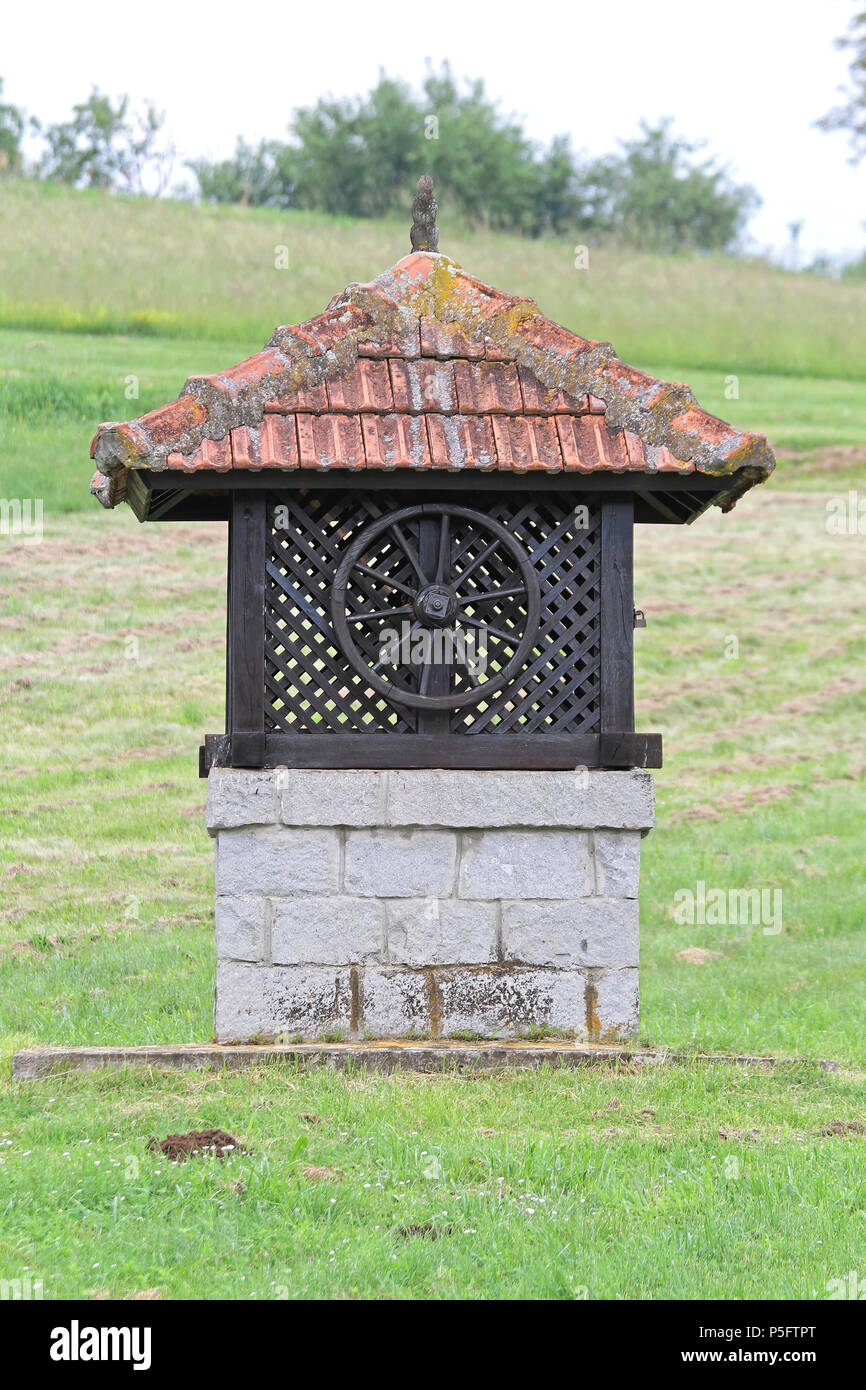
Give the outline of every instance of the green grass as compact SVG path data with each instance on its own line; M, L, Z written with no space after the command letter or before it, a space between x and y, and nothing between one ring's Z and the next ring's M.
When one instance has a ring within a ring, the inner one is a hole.
M97 425L104 420L132 418L177 397L188 375L219 370L245 357L261 343L212 339L196 341L119 336L51 333L0 330L0 496L43 497L46 508L62 511L90 509L87 449Z
M827 1298L829 1282L862 1267L866 1197L862 1137L820 1133L833 1122L862 1116L862 1079L823 1075L810 1066L773 1076L719 1065L634 1073L605 1069L469 1078L260 1070L233 1076L149 1076L138 1073L59 1078L15 1089L4 1102L0 1179L4 1189L0 1265L4 1276L43 1281L45 1297L205 1297L226 1299L661 1298ZM147 1139L196 1127L225 1127L251 1151L222 1163L202 1158L177 1166L146 1151Z
M297 322L322 311L335 292L351 281L371 279L407 252L409 217L356 223L321 215L137 200L22 183L0 185L0 325L43 333L56 330L202 338L237 338L258 349L279 322ZM668 362L714 369L723 375L749 371L861 381L866 373L866 283L787 273L760 263L719 256L666 257L590 246L590 269L575 271L573 239L532 241L462 228L440 209L441 247L471 272L506 291L534 296L545 313L588 336L611 340L624 360L639 363ZM289 269L275 269L275 247L289 247Z

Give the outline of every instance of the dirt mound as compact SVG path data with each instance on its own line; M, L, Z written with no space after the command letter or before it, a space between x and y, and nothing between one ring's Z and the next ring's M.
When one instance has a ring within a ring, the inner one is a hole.
M866 1123L856 1120L850 1121L835 1119L825 1126L819 1131L821 1136L833 1136L842 1137L846 1135L866 1135Z
M183 1161L194 1156L205 1156L223 1159L231 1152L248 1153L236 1138L227 1132L216 1129L189 1132L185 1134L172 1134L161 1140L152 1137L147 1144L148 1151L156 1153L160 1152L174 1162Z

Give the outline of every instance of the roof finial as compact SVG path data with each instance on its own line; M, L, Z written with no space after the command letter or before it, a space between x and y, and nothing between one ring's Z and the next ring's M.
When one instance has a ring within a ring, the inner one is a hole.
M438 205L433 195L433 181L429 175L424 175L418 180L417 190L412 206L413 221L410 234L412 250L437 252L439 236L436 220Z

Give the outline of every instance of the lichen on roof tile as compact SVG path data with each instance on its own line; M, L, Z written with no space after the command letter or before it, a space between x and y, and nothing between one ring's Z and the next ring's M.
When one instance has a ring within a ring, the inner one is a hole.
M448 256L419 249L372 281L350 285L320 314L302 324L279 326L263 350L220 373L189 378L177 400L132 421L100 425L91 448L98 472L93 491L109 507L124 496L120 480L128 468L204 470L253 468L476 467L698 472L732 479L721 500L724 506L771 473L775 461L765 437L731 427L701 409L687 385L661 381L620 361L609 343L586 339L545 317L531 298L509 295L467 274Z

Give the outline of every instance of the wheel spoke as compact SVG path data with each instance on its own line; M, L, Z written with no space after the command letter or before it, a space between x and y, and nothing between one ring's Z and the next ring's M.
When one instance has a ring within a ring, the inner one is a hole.
M481 683L475 676L468 660L462 659L459 664L462 666L466 673L466 676L470 685L474 688L478 688Z
M375 569L360 563L358 563L355 567L359 572L375 579L384 585L395 589L405 594L410 597L414 597L416 592L404 583L386 575Z
M395 522L390 528L396 537L400 546L403 550L416 572L422 585L426 587L429 582L421 566L417 552L399 524Z
M412 611L411 605L403 605L400 607L359 613L348 617L347 621L351 623L361 623L386 618L404 615Z
M476 619L467 615L461 615L459 619L460 623L476 628L506 641L513 646L518 646L521 639L520 634L511 634L480 619Z
M369 668L370 672L374 673L378 670L383 668L387 665L398 666L400 661L386 662L385 658L380 658L373 666ZM420 626L420 622L417 620L411 624L408 634L406 634L406 638L410 637ZM403 637L398 644L398 656L400 655L402 646Z
M442 584L444 580L450 533L450 518L448 512L442 514L441 520L439 545L437 565L436 582Z
M527 592L526 585L509 589L503 589L493 592L459 600L458 606L463 607L488 602L496 601L499 599L518 596Z

